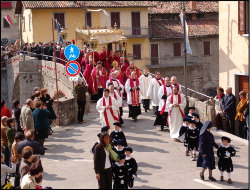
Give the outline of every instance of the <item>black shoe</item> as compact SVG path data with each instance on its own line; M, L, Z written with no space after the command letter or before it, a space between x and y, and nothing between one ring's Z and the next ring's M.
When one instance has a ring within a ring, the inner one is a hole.
M145 109L145 112L147 112L147 109Z
M161 131L163 131L164 127L165 126L161 126Z
M134 121L136 122L138 120L137 117L134 117Z
M47 150L47 148L43 147L43 150Z
M200 179L204 181L205 179L204 175L201 175L200 173Z
M215 181L217 180L213 177L209 177L209 180L211 181Z

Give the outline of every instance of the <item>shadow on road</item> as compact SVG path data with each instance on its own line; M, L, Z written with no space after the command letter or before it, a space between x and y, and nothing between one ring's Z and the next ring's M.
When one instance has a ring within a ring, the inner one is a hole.
M50 181L62 181L67 179L61 177L57 177L57 175L55 174L49 174L45 172L43 172L43 176L45 180Z

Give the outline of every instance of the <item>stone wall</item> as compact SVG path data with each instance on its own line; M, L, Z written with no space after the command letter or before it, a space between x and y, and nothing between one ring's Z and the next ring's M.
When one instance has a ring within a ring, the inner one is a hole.
M6 68L1 68L1 100L5 100L6 102L8 101L7 94L8 90L7 79L7 72Z

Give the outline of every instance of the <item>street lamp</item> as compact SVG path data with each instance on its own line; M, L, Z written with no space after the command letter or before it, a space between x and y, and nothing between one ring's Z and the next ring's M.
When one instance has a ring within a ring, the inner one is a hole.
M122 36L119 41L121 45L123 54L123 57L125 57L125 52L127 44L128 39L124 36Z

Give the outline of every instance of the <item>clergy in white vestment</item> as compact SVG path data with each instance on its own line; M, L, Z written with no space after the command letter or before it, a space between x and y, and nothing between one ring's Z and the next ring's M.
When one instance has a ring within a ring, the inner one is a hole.
M161 77L161 73L157 71L156 70L155 77L156 78L151 79L148 89L147 94L148 97L150 98L152 106L153 106L153 113L156 114L157 114L158 109L159 105L158 91L159 91L160 86L164 85L164 81Z
M171 85L172 87L176 86L178 89L179 93L182 93L182 89L180 84L177 83L177 77L176 76L172 76L171 79Z
M172 95L170 95L167 99L167 107L169 110L168 122L170 131L170 137L176 141L178 141L179 133L181 127L183 123L183 118L185 117L184 113L184 109L186 105L186 100L184 95L179 93L178 90L178 89L175 85L172 89Z
M136 73L134 71L130 73L132 74L131 75L129 79L128 78L125 84L125 89L127 93L127 101L129 108L129 118L131 117L135 120L133 121L137 121L137 116L141 114L140 101L141 103L141 93L142 85L140 79L136 77Z
M149 110L150 103L150 99L147 95L148 88L151 80L153 78L149 73L147 68L146 68L142 71L144 71L144 74L140 76L139 80L140 78L142 85L141 93L142 91L142 101L143 107L146 113L148 109Z
M119 122L119 105L118 101L110 96L109 95L109 90L107 89L105 89L103 95L103 97L98 100L97 103L96 108L97 110L100 114L100 118L102 126L108 126L109 128L109 133L113 131L114 130L114 126L113 123L118 122Z
M117 91L122 98L122 95L124 91L124 87L121 83L117 78L118 77L117 72L113 71L115 72L113 72L110 74L110 78L107 80L106 84L106 88L108 88L109 83L112 83L115 89L116 91L117 89Z
M119 107L119 114L120 114L119 116L120 124L123 124L123 120L121 116L123 115L123 100L122 98L117 91L117 90L114 89L114 84L113 86L110 82L108 88L110 92L109 95L110 96L116 99L118 103Z
M157 114L156 120L155 121L154 126L159 125L161 126L161 130L165 129L164 128L164 126L168 126L167 120L169 109L166 104L167 103L167 99L171 94L172 96L172 90L170 82L170 80L167 76L164 80L165 82L165 84L160 87L158 92L158 96L160 100L159 104L159 108Z

